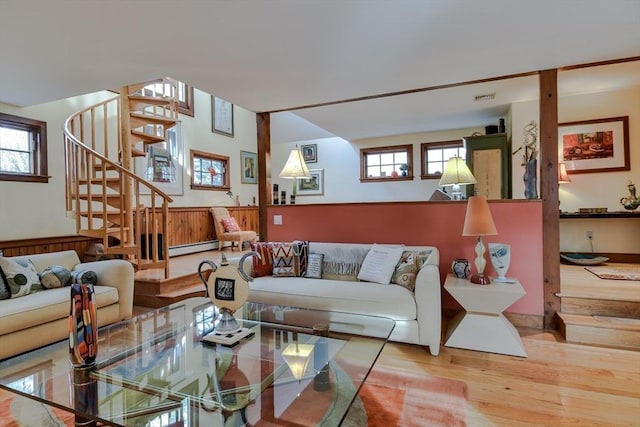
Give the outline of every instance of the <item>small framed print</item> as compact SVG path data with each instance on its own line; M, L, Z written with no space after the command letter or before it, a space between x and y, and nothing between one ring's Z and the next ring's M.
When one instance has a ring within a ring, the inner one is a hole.
M302 153L303 157L306 163L316 163L317 161L317 144L309 144L307 145L302 145L301 148Z
M216 96L212 95L211 99L212 101L212 131L221 134L232 137L234 136L234 105L230 102Z
M310 171L311 177L307 179L296 179L297 189L297 193L299 196L312 195L324 195L324 169L311 169Z
M255 153L244 151L240 151L241 157L241 184L258 184L257 167L257 154Z

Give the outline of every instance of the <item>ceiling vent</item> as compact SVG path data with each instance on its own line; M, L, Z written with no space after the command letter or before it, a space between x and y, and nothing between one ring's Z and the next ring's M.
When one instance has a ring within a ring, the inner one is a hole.
M495 99L495 93L492 93L488 94L478 95L474 96L474 101L486 101Z

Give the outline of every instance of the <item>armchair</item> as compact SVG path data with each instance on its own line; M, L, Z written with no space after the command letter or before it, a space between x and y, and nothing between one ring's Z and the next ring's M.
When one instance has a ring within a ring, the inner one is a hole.
M225 207L213 207L208 210L212 214L216 234L218 241L218 250L221 251L224 245L224 242L231 242L232 251L237 241L238 243L238 251L242 251L242 244L244 241L255 242L258 234L254 231L249 230L227 231L223 222L226 219L230 219L232 218L228 211Z

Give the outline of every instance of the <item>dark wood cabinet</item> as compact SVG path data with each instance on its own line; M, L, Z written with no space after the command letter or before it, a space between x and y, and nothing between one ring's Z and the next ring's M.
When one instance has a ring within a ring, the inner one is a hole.
M489 199L510 199L512 195L511 176L511 152L509 142L506 133L499 133L486 135L465 137L463 139L466 150L466 161L478 184L469 187L468 194L473 195L482 195Z

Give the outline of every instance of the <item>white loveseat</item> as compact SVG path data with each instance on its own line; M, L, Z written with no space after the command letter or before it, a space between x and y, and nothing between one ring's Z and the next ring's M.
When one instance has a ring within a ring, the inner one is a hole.
M70 308L70 287L47 289L16 298L0 300L0 360L68 337L68 319ZM122 260L110 260L81 263L76 251L62 251L51 253L13 257L15 259L30 259L38 272L42 272L45 268L56 265L62 266L69 270L86 270L95 272L97 277L95 288L98 326L103 326L131 317L133 308L134 270L129 262Z
M439 253L436 247L428 246L404 246L405 251L429 251L429 255L417 274L413 292L405 287L394 284L384 285L370 282L338 280L320 278L263 276L254 278L250 283L249 301L259 303L341 312L389 317L397 323L389 340L428 346L432 355L438 355L441 341L441 290L439 268ZM310 242L308 253L322 253L326 258L326 252L337 248L339 253L353 249L364 253L374 245L367 244L335 243L320 243ZM247 258L243 267L246 272L250 272L251 258Z

